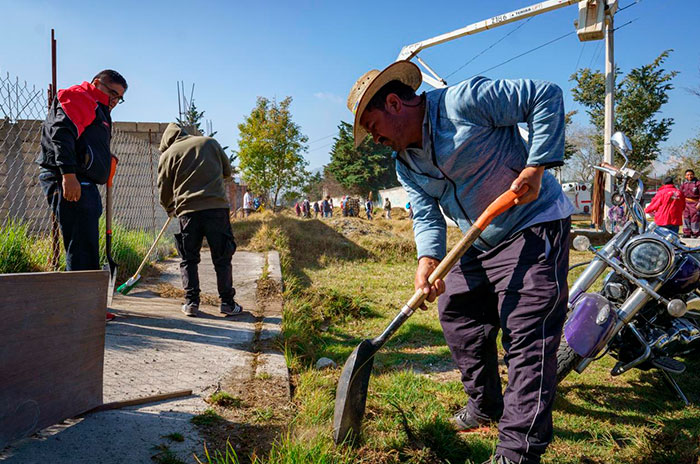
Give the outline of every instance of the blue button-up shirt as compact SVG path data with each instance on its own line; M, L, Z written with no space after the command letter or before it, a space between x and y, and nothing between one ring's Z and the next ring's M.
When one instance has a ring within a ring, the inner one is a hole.
M423 144L421 149L408 149L397 153L396 168L399 180L407 191L414 212L413 225L419 258L425 256L443 259L446 253L446 224L440 208L465 232L492 201L506 191L526 166L558 167L563 164L565 123L562 90L557 86L548 82L528 80L491 80L477 76L451 87L426 93L426 112L423 128ZM565 218L575 211L553 175L545 171L538 199L528 204L515 206L498 217L485 229L473 246L485 252L516 233L534 224ZM526 123L531 133L527 144L520 135L517 123Z

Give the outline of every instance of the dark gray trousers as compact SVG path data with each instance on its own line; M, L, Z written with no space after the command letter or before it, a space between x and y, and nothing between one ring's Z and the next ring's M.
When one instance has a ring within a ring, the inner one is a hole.
M93 182L80 180L81 192L80 200L73 202L63 199L62 180L60 175L42 169L39 176L39 181L44 193L60 227L64 245L67 271L96 270L100 269L99 258L99 218L102 213L102 204L100 194L97 187Z
M181 259L180 268L187 303L200 303L200 291L198 269L200 261L200 252L204 237L206 236L217 278L217 288L221 301L230 303L235 295L235 290L232 284L232 268L231 259L237 248L232 234L228 208L219 208L188 213L179 217L180 233L175 234L176 246Z
M566 313L568 294L567 276L570 218L530 226L487 253L482 253L472 249L451 270L445 280L446 293L439 298L438 310L446 341L462 374L462 381L469 398L467 405L471 414L483 419L499 420L499 442L496 452L518 463L537 463L552 439L552 412L556 383L556 357ZM505 360L508 370L508 383L503 394L499 375L496 339L499 327L502 331L502 343L506 353Z

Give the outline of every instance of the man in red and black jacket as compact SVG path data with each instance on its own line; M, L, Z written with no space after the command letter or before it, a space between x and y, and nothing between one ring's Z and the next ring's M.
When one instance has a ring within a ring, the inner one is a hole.
M126 81L117 71L105 70L97 74L90 83L86 82L59 91L50 108L47 117L42 126L41 151L38 161L41 167L39 180L48 202L60 225L66 254L66 269L70 271L99 269L99 238L98 223L102 210L102 202L96 184L105 184L109 178L112 158L110 148L112 121L109 113L119 103L123 102L123 96L128 86Z

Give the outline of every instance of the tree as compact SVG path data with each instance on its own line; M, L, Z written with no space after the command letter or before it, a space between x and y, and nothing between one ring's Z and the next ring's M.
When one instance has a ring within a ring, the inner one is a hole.
M565 162L570 159L576 153L577 149L574 143L570 140L569 133L573 120L573 116L577 113L576 109L565 114L565 129L566 135L565 139L564 156L563 158Z
M273 206L277 204L279 193L284 190L294 191L300 188L308 174L306 170L307 162L301 153L307 149L308 137L302 134L299 126L293 122L289 108L293 99L289 96L280 102L262 97L258 97L256 105L244 122L238 125L240 135L238 155L239 165L243 180L255 191L265 194Z
M366 138L359 147L354 148L353 126L346 122L342 121L338 127L339 131L338 137L334 138L334 143L331 153L331 161L326 168L346 189L357 190L364 194L382 188L389 188L399 185L395 170L395 162L391 155L392 149L375 143L370 136Z
M571 154L568 159L564 167L565 180L590 184L593 182L595 171L592 166L600 164L603 159L603 154L596 148L595 137L596 133L595 129L591 127L583 128L577 125L573 124L567 127L567 144L572 150Z
M201 124L205 111L198 111L193 98L184 114L184 118L177 118L177 123L181 126L190 129L194 129L198 135L203 133L201 126ZM209 136L213 136L213 134Z
M304 184L301 189L303 193L311 199L318 199L322 197L323 193L323 175L319 172L314 173L316 174L311 175L305 180Z
M615 69L616 81L615 98L616 102L615 117L615 130L624 132L631 139L634 149L629 163L638 170L648 171L659 152L659 144L667 139L673 123L672 117L658 120L654 117L668 100L668 92L674 88L670 81L679 73L675 71L667 71L661 67L672 50L665 50L650 64L633 69L622 80L616 78L621 75L620 70ZM597 152L602 153L604 144L603 136L604 126L605 76L600 72L584 68L573 74L570 78L578 84L572 91L574 100L585 106L591 122L597 131L594 138Z
M684 180L684 174L687 169L692 169L698 175L700 175L700 133L698 136L690 139L680 146L671 148L670 155L665 163L671 166L669 170L664 174L667 176L673 176L678 183Z

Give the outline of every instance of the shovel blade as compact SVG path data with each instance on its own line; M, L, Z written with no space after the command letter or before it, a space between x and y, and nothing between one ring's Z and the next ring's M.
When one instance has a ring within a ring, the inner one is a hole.
M333 426L335 443L339 444L345 441L353 441L360 436L360 430L365 408L369 382L373 364L374 356L377 350L372 344L370 340L364 340L350 355L345 364L339 380L336 395Z
M109 262L103 266L103 270L109 271L110 275L107 292L107 307L111 306L115 286L116 282L117 272L117 264L113 262Z

